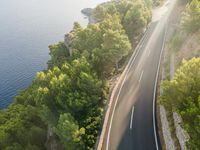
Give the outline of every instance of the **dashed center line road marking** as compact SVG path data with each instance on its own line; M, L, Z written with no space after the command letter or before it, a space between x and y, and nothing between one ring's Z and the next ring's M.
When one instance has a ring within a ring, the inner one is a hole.
M133 105L131 115L130 126L130 130L132 130L133 122L133 117L134 111L134 107Z
M106 150L109 150L110 135L112 126L113 119L116 108L119 98L120 94L126 79L127 79L128 74L132 66L133 66L136 59L137 58L140 51L138 50L142 47L140 46L143 45L145 41L148 37L149 35L147 34L151 33L151 30L147 30L147 31L140 41L135 49L135 51L132 55L130 59L128 64L127 65L127 72L125 67L125 70L123 71L126 71L120 87L119 91L116 98L116 102L115 100L113 111L112 110L111 115L110 123L109 125L107 138L106 143Z
M139 80L139 84L141 81L143 76L144 70L142 70Z

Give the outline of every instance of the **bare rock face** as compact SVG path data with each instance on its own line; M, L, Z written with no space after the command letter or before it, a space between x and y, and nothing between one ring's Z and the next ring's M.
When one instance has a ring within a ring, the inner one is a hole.
M87 17L88 17L89 24L93 24L97 23L97 22L94 17L94 9L90 8L84 8L86 9L82 9L81 12L83 14Z
M173 140L171 135L169 123L167 117L166 111L164 107L165 106L160 105L160 112L162 127L163 137L165 142L166 148L166 150L176 150L175 144Z
M73 51L72 50L70 47L71 43L72 43L73 37L74 37L72 32L68 32L70 33L65 34L64 39L64 43L66 47L67 47L69 51L69 55L72 56Z
M72 41L73 37L73 36L72 32L70 32L66 34L65 33L64 42L67 47L69 47Z
M189 139L189 135L188 134L181 126L182 122L182 118L181 117L178 113L174 112L173 113L173 117L176 130L176 135L179 141L181 148L181 150L185 150L187 149L186 147L186 143Z
M93 9L91 8L84 8L86 9L82 9L81 12L85 15L89 17L90 16L93 14Z

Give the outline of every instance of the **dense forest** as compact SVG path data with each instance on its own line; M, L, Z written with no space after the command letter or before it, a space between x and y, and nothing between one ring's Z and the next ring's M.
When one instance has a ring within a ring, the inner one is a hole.
M21 92L14 98L14 102L6 109L0 111L0 149L5 150L37 150L48 149L49 145L58 149L77 150L85 150L94 149L97 136L100 131L104 107L108 99L109 88L107 82L108 78L118 71L119 62L130 53L132 49L140 38L146 27L151 20L151 12L152 2L148 0L122 0L105 3L96 7L94 13L96 24L89 24L86 28L82 28L79 23L74 23L73 29L70 33L72 38L70 44L66 46L66 44L62 41L56 44L49 46L50 54L51 58L48 63L48 70L43 71L38 73L32 83L28 88ZM68 52L72 50L72 55Z
M183 60L176 72L174 78L169 81L164 81L163 86L163 94L161 97L161 101L164 105L170 112L174 112L174 111L178 112L183 120L183 127L189 136L189 140L187 143L187 149L199 149L200 147L200 90L200 57L195 58L187 60ZM189 36L190 35L199 34L200 24L200 1L196 0L189 1L183 14L181 20L181 32Z

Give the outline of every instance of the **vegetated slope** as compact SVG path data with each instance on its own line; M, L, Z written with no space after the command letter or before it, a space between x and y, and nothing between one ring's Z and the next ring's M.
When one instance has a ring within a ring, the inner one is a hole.
M76 22L72 31L70 45L62 42L49 46L51 59L48 63L49 69L37 74L30 87L19 93L15 98L14 102L7 109L0 111L0 149L7 150L28 150L32 149L36 150L49 148L73 150L81 149L93 149L98 134L100 130L100 126L102 119L103 109L106 103L108 91L107 80L112 74L118 70L118 63L128 54L131 49L131 42L133 47L135 42L139 39L141 34L144 30L151 19L150 5L141 0L126 0L122 1L113 1L96 8L95 12L95 16L98 21L96 24L90 24L85 30ZM72 55L70 57L70 51L72 51Z
M200 2L196 0L193 0L187 4L186 9L182 16L181 27L178 32L172 40L171 42L172 46L171 47L173 51L176 55L177 64L178 68L174 76L174 78L170 81L165 81L163 85L163 94L161 97L162 102L166 107L168 111L175 111L179 113L183 120L183 127L189 135L189 140L187 143L187 149L199 149L200 145L200 118L199 120L200 112L200 53L200 41L199 37L200 21Z
M177 71L172 81L164 81L163 88L162 103L165 105L168 110L177 111L181 116L183 120L183 127L187 132L188 133L190 138L187 144L188 149L198 149L199 147L199 136L200 134L199 129L199 125L200 119L199 121L200 109L199 105L200 101L200 58L194 58L188 61L185 61Z
M183 59L190 59L193 57L199 57L200 55L200 30L199 32L200 24L200 4L198 0L193 0L186 6L186 10L182 13L181 26L180 30L179 28L177 32L177 33L172 40L172 48L176 50L174 51L177 52L177 55L179 62Z
M180 59L182 58L187 59L187 60L192 58L193 57L200 57L200 32L197 32L197 33L189 35L190 36L185 37L184 41L181 46L180 49L180 51L178 53L178 58Z

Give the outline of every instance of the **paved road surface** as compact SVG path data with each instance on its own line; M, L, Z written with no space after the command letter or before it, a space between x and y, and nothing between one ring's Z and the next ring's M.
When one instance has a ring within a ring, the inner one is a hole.
M136 53L135 59L133 59L128 71L125 81L121 89L119 89L119 93L115 97L117 100L116 106L113 110L113 115L111 115L105 139L104 138L103 150L153 150L160 149L159 139L157 140L154 121L154 111L153 106L154 88L156 79L159 63L161 53L165 37L166 26L170 12L174 6L175 0L168 4L168 10L158 19L156 21L152 22L145 35L142 44L140 45L138 53Z

